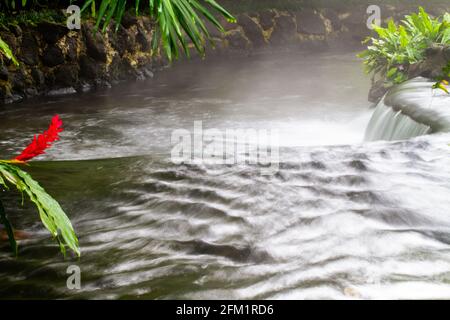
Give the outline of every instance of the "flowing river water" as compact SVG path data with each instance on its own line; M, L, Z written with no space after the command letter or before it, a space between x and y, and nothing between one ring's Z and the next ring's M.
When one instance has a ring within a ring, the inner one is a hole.
M72 298L195 299L228 298L233 299L394 298L450 298L450 181L449 134L432 134L404 140L364 142L364 134L372 112L366 98L370 83L354 54L305 55L299 53L222 59L179 64L158 73L155 79L114 87L108 90L80 95L46 98L0 109L0 157L7 158L17 153L33 134L45 128L53 114L58 113L66 124L62 139L44 156L27 168L62 205L74 224L82 250L82 258L64 260L44 229L31 204L17 210L17 194L2 193L2 198L15 226L30 233L32 238L20 242L19 259L11 258L6 243L0 243L0 298ZM176 165L171 160L171 132L180 128L193 131L194 121L202 121L204 127L222 130L240 128L277 129L280 137L279 168L274 175L262 175L257 165L243 163L225 167L218 175L212 168L194 164ZM81 290L68 290L66 268L71 265L78 265L82 271Z

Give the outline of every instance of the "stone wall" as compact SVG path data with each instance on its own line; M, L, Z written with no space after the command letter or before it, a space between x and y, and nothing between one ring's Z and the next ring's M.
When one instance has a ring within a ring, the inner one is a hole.
M154 27L151 21L145 17L136 18L132 15L126 15L117 33L109 29L105 34L98 32L94 35L92 21L84 22L80 31L70 31L65 26L47 22L40 23L36 26L14 26L7 30L0 30L0 36L10 45L20 62L20 66L16 67L4 58L0 62L0 104L22 101L24 99L41 95L54 95L80 92L100 87L108 87L120 81L131 80L142 80L153 76L154 71L168 63L164 56L156 52L151 52L151 40ZM237 24L232 24L222 19L226 32L222 34L211 25L206 24L215 41L215 47L207 50L207 55L228 54L232 52L248 52L264 50L295 49L321 51L329 49L358 50L362 48L361 41L371 33L366 26L367 17L364 6L347 9L337 10L327 8L319 9L306 8L300 11L291 12L268 9L260 12L237 15ZM411 11L391 9L392 14L384 15L399 18Z

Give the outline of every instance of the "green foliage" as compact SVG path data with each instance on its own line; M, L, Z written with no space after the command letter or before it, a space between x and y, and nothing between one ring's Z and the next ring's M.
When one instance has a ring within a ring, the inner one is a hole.
M357 56L363 59L367 72L384 77L391 82L396 84L407 80L406 72L411 64L417 63L423 60L425 56L426 49L435 44L450 44L450 14L446 13L443 17L433 18L428 15L423 8L420 8L418 13L407 15L400 25L396 25L393 21L389 22L386 28L374 26L378 37L368 38L365 43L369 43L368 49Z
M144 1L136 0L133 7L137 15L141 12L147 12L155 21L157 25L153 40L153 49L155 50L160 43L170 61L179 57L180 45L185 54L189 57L189 51L188 38L200 54L204 56L205 46L205 39L211 40L211 37L205 24L200 17L202 17L209 21L217 28L223 32L223 28L219 22L211 12L216 11L231 21L235 22L235 18L214 0L154 0ZM96 18L96 28L101 28L104 33L109 25L114 21L117 30L127 7L127 0L100 0L98 5L95 0L86 0L82 8L82 11L90 10L91 14Z
M105 33L108 26L114 23L117 30L126 10L131 10L137 14L146 14L156 22L156 29L154 33L153 46L154 51L161 45L169 60L177 59L180 54L180 48L189 57L189 48L190 42L203 57L205 50L205 45L207 40L212 43L212 38L203 20L207 20L222 32L225 31L213 13L219 13L232 23L236 19L214 0L150 0L146 1L134 0L94 0L72 1L41 1L42 4L37 1L27 0L0 0L0 9L4 12L14 13L14 20L28 24L45 19L40 13L48 8L65 8L71 3L80 5L84 13L89 12L96 20L96 27ZM27 14L23 14L23 9L29 10L34 9ZM2 20L0 14L0 26Z
M7 43L5 42L0 38L0 54L2 54L7 58L13 61L13 62L17 67L19 64L17 60L13 54Z
M77 236L75 234L74 230L70 221L56 200L51 197L30 175L17 166L7 162L0 161L0 186L8 189L7 183L14 185L21 193L27 195L37 208L42 222L59 244L62 253L66 255L66 246L75 252L79 257L80 253ZM12 249L17 255L17 245L15 241L12 227L4 211L3 207L0 202L0 221L5 227L8 234Z

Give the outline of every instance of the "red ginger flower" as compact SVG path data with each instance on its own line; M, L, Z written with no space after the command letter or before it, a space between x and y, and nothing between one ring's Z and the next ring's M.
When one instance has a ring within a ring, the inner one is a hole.
M22 151L20 155L13 159L12 161L17 162L26 162L35 157L44 153L47 148L51 147L53 142L59 140L59 133L63 131L62 124L63 124L58 115L55 115L52 119L49 128L41 134L35 136L32 142Z

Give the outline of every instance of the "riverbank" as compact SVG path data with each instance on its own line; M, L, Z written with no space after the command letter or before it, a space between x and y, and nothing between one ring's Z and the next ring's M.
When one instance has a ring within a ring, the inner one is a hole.
M16 24L0 31L0 37L8 43L20 62L20 66L16 67L4 58L0 62L0 104L7 104L38 96L51 96L81 92L99 88L110 87L121 81L138 81L153 77L156 71L170 64L161 53L152 51L151 44L154 29L152 21L145 17L138 17L128 14L124 18L117 33L110 29L105 33L93 33L93 21L83 21L81 30L71 31L63 24L44 20L34 25ZM237 13L237 24L232 24L222 19L226 33L220 33L210 24L206 24L216 43L207 50L207 56L220 56L234 54L250 54L256 52L270 50L276 54L280 51L295 50L318 52L329 50L358 50L363 48L361 43L371 32L367 27L367 5L354 5L356 6L302 7L299 11L293 6L286 9L263 9L247 13ZM406 13L416 10L417 7L402 4L401 7L391 5L383 7L384 20L393 17L398 20Z

